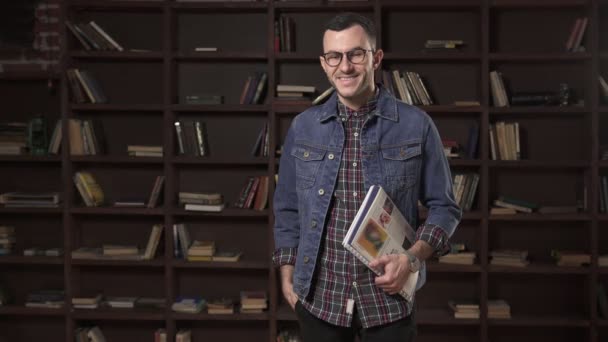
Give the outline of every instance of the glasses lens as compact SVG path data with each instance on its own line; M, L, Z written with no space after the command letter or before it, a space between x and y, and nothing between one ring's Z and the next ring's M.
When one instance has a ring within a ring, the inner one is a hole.
M364 62L366 54L366 50L352 50L347 53L347 54L349 61L355 64L359 64Z
M330 52L325 55L325 59L328 65L332 66L336 66L340 64L342 58L342 54L340 53L334 52Z

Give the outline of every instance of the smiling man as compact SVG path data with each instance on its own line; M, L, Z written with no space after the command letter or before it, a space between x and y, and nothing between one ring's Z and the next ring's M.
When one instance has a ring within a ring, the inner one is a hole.
M364 16L352 13L343 13L333 18L325 27L320 63L336 92L322 105L310 108L294 118L284 143L284 152L280 162L279 179L274 198L275 228L275 249L273 260L280 270L282 292L287 302L296 312L304 342L353 341L357 334L362 342L413 341L416 333L413 302L408 302L398 294L412 271L421 269L417 289L425 283L424 260L433 255L444 255L449 249L449 238L455 230L462 214L453 197L450 171L437 130L429 116L417 108L398 101L374 80L374 72L379 68L384 52L376 47L376 32L372 22ZM382 276L377 276L344 248L341 243L369 188L375 184L382 186L412 226L418 226L418 200L429 209L428 218L417 228L416 241L403 255L384 256L373 261L370 266L384 270Z

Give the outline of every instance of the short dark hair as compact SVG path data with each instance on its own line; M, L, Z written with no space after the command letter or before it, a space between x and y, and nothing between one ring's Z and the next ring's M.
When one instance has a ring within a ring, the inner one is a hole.
M360 14L351 12L345 12L337 15L327 22L324 29L324 33L328 30L337 31L341 31L349 28L353 26L358 25L362 27L366 33L370 42L372 49L376 49L376 29L374 23L368 18Z

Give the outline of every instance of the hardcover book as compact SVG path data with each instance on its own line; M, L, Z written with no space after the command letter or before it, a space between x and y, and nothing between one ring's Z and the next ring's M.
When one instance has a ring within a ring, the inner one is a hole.
M371 261L381 256L393 254L404 254L406 249L415 241L415 232L383 188L377 185L371 186L346 235L342 244L348 250L363 263L368 266ZM419 270L409 275L407 281L400 293L406 300L412 301L419 275ZM382 275L382 271L369 267L377 275Z

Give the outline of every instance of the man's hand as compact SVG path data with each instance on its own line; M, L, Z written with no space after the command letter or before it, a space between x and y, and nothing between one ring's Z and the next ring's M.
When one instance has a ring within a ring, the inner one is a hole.
M402 254L392 254L383 256L372 261L368 264L371 268L378 269L383 271L383 275L375 278L375 284L383 290L391 295L399 293L405 284L410 274L410 263L407 256Z
M293 310L295 310L295 305L298 300L298 298L293 289L293 275L295 267L292 265L282 265L280 268L281 282L282 292L286 300Z

